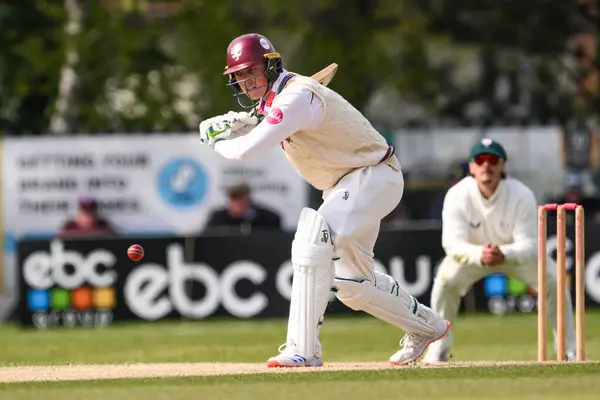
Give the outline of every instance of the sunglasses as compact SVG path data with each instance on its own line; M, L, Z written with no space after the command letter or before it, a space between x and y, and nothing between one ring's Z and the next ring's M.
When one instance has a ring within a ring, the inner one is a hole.
M491 154L481 154L474 158L474 162L479 166L483 165L486 161L491 165L495 165L494 166L499 164L501 160L501 158L495 155Z

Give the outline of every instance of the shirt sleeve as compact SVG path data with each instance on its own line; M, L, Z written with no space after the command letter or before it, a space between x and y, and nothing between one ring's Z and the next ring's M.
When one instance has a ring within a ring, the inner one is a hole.
M505 245L499 246L499 248L505 256L505 260L510 262L525 263L529 261L537 255L537 203L534 194L529 192L520 201L517 208L517 216L513 232L513 243Z
M443 224L442 231L442 245L447 255L452 258L461 265L482 265L481 258L483 246L470 243L468 239L469 229L469 222L465 214L463 209L465 202L460 200L460 196L451 189L445 196L442 213L442 220Z
M219 141L215 145L215 150L227 159L242 161L248 160L277 145L298 131L309 128L316 117L315 108L315 102L318 98L306 88L294 88L290 90L284 89L275 99L266 118L246 135L232 139Z

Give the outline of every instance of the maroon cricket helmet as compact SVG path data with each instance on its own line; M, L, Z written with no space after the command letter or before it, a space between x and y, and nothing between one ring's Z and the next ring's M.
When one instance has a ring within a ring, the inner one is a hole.
M227 62L225 69L224 75L229 75L229 80L228 87L236 97L244 94L239 85L241 82L237 82L234 73L246 69L258 64L263 64L266 66L265 73L271 84L277 80L282 70L282 64L280 55L272 44L265 36L255 33L249 33L236 38L228 45L226 58Z
M258 64L265 63L268 59L268 55L272 57L280 57L274 47L268 39L260 34L250 33L235 38L229 45L227 49L227 66L226 64L224 75L231 74Z

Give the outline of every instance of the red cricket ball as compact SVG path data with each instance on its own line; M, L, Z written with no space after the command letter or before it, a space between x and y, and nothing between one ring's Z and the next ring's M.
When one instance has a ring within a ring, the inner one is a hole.
M129 247L127 251L128 256L131 260L136 261L140 261L144 256L144 251L143 247L137 244L134 244Z

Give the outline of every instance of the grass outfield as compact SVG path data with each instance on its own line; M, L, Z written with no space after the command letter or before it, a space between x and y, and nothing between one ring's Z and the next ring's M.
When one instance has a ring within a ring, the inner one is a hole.
M353 369L355 365L366 370L333 371L329 369L275 372L264 370L264 361L275 352L285 336L286 320L245 321L217 320L198 322L170 322L118 325L103 330L81 329L57 329L45 331L23 330L16 326L0 326L0 375L20 371L20 379L36 379L39 369L28 369L24 366L53 366L43 369L48 379L68 378L69 368L60 365L78 364L82 366L71 369L71 379L77 379L90 368L96 368L96 375L88 375L89 381L0 383L0 399L98 399L102 398L187 399L262 399L285 393L285 398L351 398L488 399L508 398L541 399L584 399L599 398L600 363L573 364L477 366L465 363L476 361L536 361L536 315L515 314L502 317L487 315L464 315L455 324L454 368L389 368L385 362L396 349L401 335L399 331L370 317L327 318L322 333L326 361L335 369ZM227 375L187 376L182 375L205 375L201 370L211 364L160 366L83 366L90 364L166 363L251 363L252 368L241 375L230 369ZM589 312L587 316L587 360L600 360L600 312ZM178 376L151 378L134 375L136 368L152 368ZM99 380L115 377L113 371L123 369L123 377L134 376L141 379ZM549 341L548 357L555 357Z
M12 384L3 387L0 396L7 399L84 399L89 400L112 399L258 399L284 398L289 399L489 399L598 399L598 364L571 365L492 367L470 367L439 369L423 369L413 368L398 370L295 373L184 378L45 383Z

